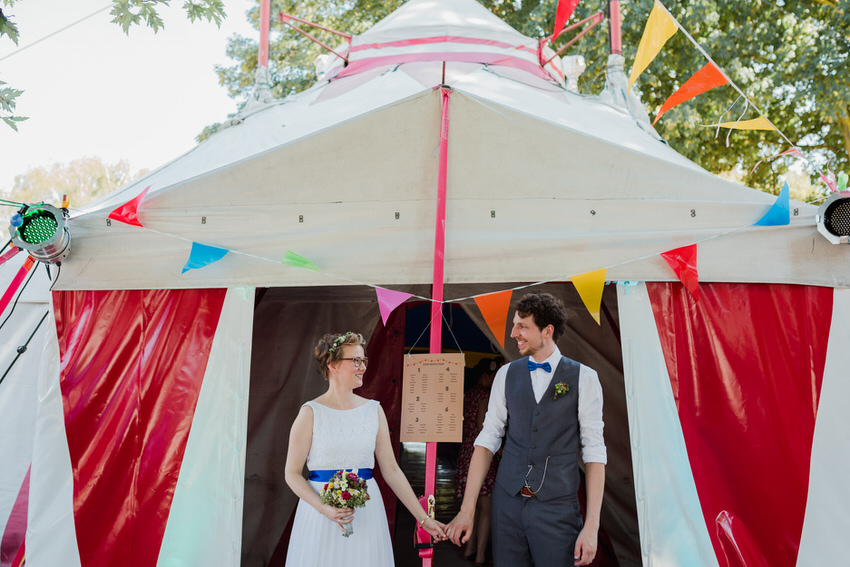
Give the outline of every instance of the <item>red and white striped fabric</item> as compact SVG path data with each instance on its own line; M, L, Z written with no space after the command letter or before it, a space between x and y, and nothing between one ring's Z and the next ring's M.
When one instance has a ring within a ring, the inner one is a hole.
M214 290L74 291L53 293L53 310L56 332L50 344L39 389L39 404L35 438L27 536L27 565L32 567L61 565L87 567L118 565L141 566L180 564L240 565L248 382L253 296L246 289Z
M847 468L846 441L850 431L843 406L850 389L845 374L850 358L848 351L850 292L823 287L761 284L701 284L699 303L678 283L652 283L618 287L631 443L644 565L780 566L842 564L850 551L850 543L840 532L850 514L840 503L847 501L847 489L840 472Z

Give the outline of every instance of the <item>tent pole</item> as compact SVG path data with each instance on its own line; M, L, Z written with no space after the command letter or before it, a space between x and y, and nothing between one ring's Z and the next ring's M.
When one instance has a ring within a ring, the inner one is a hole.
M449 122L448 118L449 100L452 90L443 84L440 88L442 105L440 136L440 154L438 176L438 187L435 235L430 336L430 354L437 354L441 353L445 247L445 230L447 191L447 155ZM437 442L427 442L426 447L425 491L426 497L435 494L436 482L436 462ZM430 553L420 553L424 567L431 567L433 559L433 547L425 551Z
M610 54L622 55L621 36L620 0L610 0L608 7Z
M261 0L260 27L260 39L258 57L258 66L268 68L269 40L270 18L270 0Z

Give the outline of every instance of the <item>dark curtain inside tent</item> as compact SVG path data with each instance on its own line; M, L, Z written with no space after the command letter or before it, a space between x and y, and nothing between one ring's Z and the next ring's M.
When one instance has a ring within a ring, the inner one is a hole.
M416 345L427 349L427 319L404 315L409 307L413 314L417 304L411 300L394 311L385 328L381 321L374 289L362 285L319 288L275 288L258 291L255 311L250 388L242 554L244 567L283 566L296 499L283 480L289 429L301 405L324 391L325 385L311 353L314 343L322 333L358 330L367 337L370 365L363 388L357 393L381 401L393 431L393 442L398 440L403 355L405 351L404 336L422 337ZM598 565L640 566L640 549L617 318L616 287L605 286L602 321L599 326L587 312L571 283L535 285L533 291L549 291L564 301L569 313L568 330L558 343L562 353L598 370L605 398L604 413L608 462ZM522 284L489 284L446 285L445 299L466 298L457 302L486 336L493 338L471 296L513 288ZM504 351L493 342L491 353L502 352L508 361L520 357L508 333L515 304L527 290L514 291L508 318ZM453 333L444 326L444 349L464 345L468 331ZM387 487L381 486L392 529L395 518L395 497ZM430 295L428 285L395 289L425 297Z

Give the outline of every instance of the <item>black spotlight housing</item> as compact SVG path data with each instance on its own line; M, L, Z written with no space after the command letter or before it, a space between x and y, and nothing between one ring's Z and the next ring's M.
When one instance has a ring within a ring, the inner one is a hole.
M26 250L33 259L44 263L57 264L66 258L70 252L70 234L67 227L68 214L66 209L60 209L45 203L41 203L33 205L25 205L13 219L9 229L13 245L21 249Z
M850 244L850 192L835 192L819 207L816 219L818 231L833 244Z

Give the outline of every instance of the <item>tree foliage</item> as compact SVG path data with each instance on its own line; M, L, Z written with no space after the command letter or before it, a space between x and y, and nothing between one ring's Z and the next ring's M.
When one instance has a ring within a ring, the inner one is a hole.
M712 172L734 176L746 184L776 193L780 188L779 176L787 174L791 158L772 158L752 172L756 163L796 145L811 159L806 169L813 180L824 167L845 172L850 164L850 86L847 79L850 51L850 0L819 1L803 0L663 0L670 12L751 101L748 105L731 86L718 87L667 112L655 128L673 148ZM353 0L342 2L319 0L277 0L272 2L272 29L269 52L269 68L273 92L278 98L303 90L315 81L313 61L323 50L278 21L277 12L289 13L346 33L360 33L403 4L402 0ZM674 36L634 85L652 118L663 102L707 61L681 31ZM480 0L485 7L527 36L538 38L551 34L558 0ZM226 53L236 64L215 69L231 96L247 98L252 89L257 61L257 40L238 36L231 39ZM609 37L603 24L585 36L565 53L584 55L588 66L580 81L581 92L597 95L604 86ZM623 1L622 26L623 48L628 74L654 0ZM754 104L789 140L775 132L719 131L706 125L758 117ZM576 21L606 8L605 0L586 0L579 4L571 21ZM332 46L339 43L339 38L320 31L310 30ZM258 29L259 4L247 14ZM556 48L569 39L574 31L557 39Z
M63 195L67 195L72 207L78 207L119 187L146 173L146 169L132 173L128 160L121 160L112 164L107 164L97 157L76 159L68 163L55 163L51 166L31 168L25 173L16 175L11 192L1 197L6 200L30 204L46 201L56 205L60 203ZM5 206L0 209L0 226L8 226L8 220L14 212L12 207Z
M119 24L126 34L133 25L146 25L156 32L163 28L164 24L158 12L158 8L169 5L172 0L112 0L112 22ZM206 20L219 25L225 16L223 0L183 0L183 6L190 21ZM17 124L28 118L15 115L16 100L24 91L9 87L1 87L7 83L0 81L0 118L10 127L17 131ZM18 46L19 36L18 23L14 21L13 7L17 0L0 0L0 38L6 36Z

